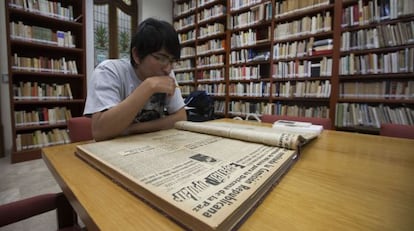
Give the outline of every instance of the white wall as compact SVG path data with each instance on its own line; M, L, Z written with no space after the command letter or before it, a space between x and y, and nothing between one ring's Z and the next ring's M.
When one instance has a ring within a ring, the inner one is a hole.
M172 21L172 1L166 0L139 0L138 3L138 18L139 22L140 22L144 19L151 17L166 21L171 23Z
M158 0L138 0L138 17L139 22L149 17L152 17L170 22L172 22L172 1ZM5 143L6 155L9 155L12 148L12 136L11 125L8 82L4 83L1 78L0 83L0 92L1 114L1 119L4 129L3 133L5 138L4 143ZM93 54L94 50L93 27L93 14L91 10L93 9L93 1L85 1L86 9L86 39L87 43L86 48L86 54L87 76L90 76L94 68L94 59ZM0 58L0 70L0 75L6 74L8 73L7 64L7 54L5 8L5 0L0 0Z
M12 146L11 129L11 125L9 95L9 89L8 82L3 82L3 76L8 74L7 52L6 31L5 8L5 0L0 0L0 60L0 77L1 75L0 84L0 94L1 116L1 123L3 126L4 145L6 150L6 155L9 154Z

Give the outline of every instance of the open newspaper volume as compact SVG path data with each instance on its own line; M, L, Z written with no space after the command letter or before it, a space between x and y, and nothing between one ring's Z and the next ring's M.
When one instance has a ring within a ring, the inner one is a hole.
M317 136L307 134L305 138L297 134L281 133L275 128L226 122L193 122L184 121L176 123L174 129L117 138L112 140L77 145L76 153L78 156L139 197L186 228L193 230L230 230L236 228L257 205L294 162L298 154L298 149L301 144Z

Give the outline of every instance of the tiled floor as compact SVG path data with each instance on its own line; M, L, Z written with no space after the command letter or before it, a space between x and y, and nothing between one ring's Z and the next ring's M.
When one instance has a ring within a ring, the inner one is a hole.
M44 193L59 192L61 190L46 166L42 159L29 161L13 164L10 163L10 158L7 156L0 159L0 204L4 204L13 201ZM56 215L55 210L47 213L13 224L4 227L0 227L1 231L29 230L38 231L57 230Z

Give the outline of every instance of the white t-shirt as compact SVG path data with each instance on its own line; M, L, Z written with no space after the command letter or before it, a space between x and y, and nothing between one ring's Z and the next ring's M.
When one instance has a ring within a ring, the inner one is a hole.
M130 95L142 82L137 76L129 60L123 59L113 59L111 60L105 60L96 67L91 77L88 87L88 93L84 111L84 115L89 115L97 112L106 110L118 104ZM163 116L166 111L168 114L174 113L180 109L185 105L179 88L176 88L174 95L171 97L166 97L166 94L161 93L155 94L150 98L144 107L141 112L139 112L135 120L138 121L147 121L159 118ZM173 71L171 76L174 76Z

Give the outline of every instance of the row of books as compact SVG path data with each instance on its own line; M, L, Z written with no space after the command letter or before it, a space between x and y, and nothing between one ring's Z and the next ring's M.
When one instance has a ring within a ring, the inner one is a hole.
M180 73L175 73L175 77L178 83L190 83L194 82L194 72L178 72Z
M311 42L310 44L312 48L311 51L310 55L317 55L326 54L330 54L332 53L333 45L333 39L330 38L313 41L311 37Z
M215 100L214 103L214 112L217 113L223 113L224 115L225 111L225 101L217 100Z
M261 2L263 1L261 0L231 0L230 3L230 9L231 11L235 11L240 9L246 7L252 6Z
M328 0L300 0L302 1L296 0L282 0L278 1L275 1L275 18L285 16L292 14L296 14L296 13L309 10L323 6L327 5L331 2Z
M13 84L13 99L18 100L50 100L69 99L73 99L70 83L59 84L55 83L50 84L34 82L20 82L17 84Z
M260 66L262 65L250 66L242 65L244 66L230 66L229 69L229 79L232 80L247 80L258 79L261 77L260 74Z
M73 7L72 5L65 6L60 2L51 1L45 0L10 0L9 2L9 6L40 14L65 20L74 20Z
M199 68L208 67L212 67L223 66L225 61L224 58L226 57L222 54L218 55L216 55L212 54L214 55L199 57L197 59L197 67Z
M384 20L395 19L402 16L414 14L414 8L412 4L412 0L368 0L370 1L363 0L359 0L358 2L350 6L343 9L342 18L342 27L346 27L358 25L360 26L369 24L374 22L378 22Z
M259 97L263 97L265 93L266 89L267 90L267 94L269 93L265 83L261 82L251 82L249 83L230 83L229 86L229 95L232 96L238 96Z
M230 96L253 97L259 97L270 96L270 92L273 97L284 97L288 98L299 97L322 98L329 98L331 93L331 84L329 80L322 81L318 80L313 81L305 81L295 82L293 85L290 81L273 83L271 86L269 82L261 82L239 83L230 83L228 91ZM226 92L226 87L224 83L215 83L213 84L199 84L198 89L200 90L204 90L210 94L216 96L224 96Z
M385 81L369 82L341 82L339 89L339 96L342 98L363 98L386 99L414 99L414 81L412 80L407 81L389 80L383 80Z
M270 56L270 51L258 51L254 49L243 49L239 50L232 50L229 56L229 60L230 64L249 63L247 62L257 61L261 61L268 60Z
M216 96L225 96L226 88L226 84L222 83L209 84L205 84L200 83L197 87L197 90L201 90L206 91L209 95Z
M194 41L196 36L195 30L190 30L188 31L179 33L179 39L180 43L186 43L192 41Z
M214 52L224 51L225 47L225 40L223 39L212 39L214 40L210 40L202 44L198 44L196 48L197 55L202 55Z
M220 4L216 4L218 5L215 5L210 8L208 8L204 9L197 14L198 23L202 23L204 21L208 21L226 14L226 7Z
M323 39L315 41L313 36L307 40L296 41L285 43L276 43L273 47L273 52L274 60L283 59L290 59L300 57L318 55L327 55L332 54L333 48L333 39Z
M258 115L265 114L266 110L266 106L267 107L269 103L259 102L239 101L230 101L228 104L228 110L230 114L240 116L244 116L248 114L254 114Z
M28 126L39 125L50 124L65 123L72 117L71 110L64 107L56 107L50 108L45 107L41 108L37 108L36 110L28 111L15 111L14 113L15 123L17 127L22 126Z
M281 79L286 78L294 78L313 77L332 76L332 58L323 57L320 61L310 60L312 61L302 60L300 61L278 62L275 64L273 64L273 75L272 73L273 78Z
M352 53L348 55L341 57L340 61L339 72L340 75L372 74L385 73L408 73L414 71L414 48L406 48L395 52L383 53L378 54L374 53L359 55Z
M52 29L43 27L36 26L24 25L22 21L15 22L11 21L10 24L10 36L12 39L16 39L28 41L32 42L41 43L59 46L64 47L75 47L74 37L71 31L52 31Z
M182 95L188 95L195 90L195 87L191 85L180 85L180 88Z
M196 55L196 48L192 47L182 47L181 50L181 56L180 58L192 57Z
M268 105L268 111L266 114L284 115L302 117L310 117L325 118L329 118L329 114L330 110L328 106L318 105L320 106L311 106L295 105L291 105L284 103L278 101Z
M326 11L323 16L320 12L314 16L306 16L298 20L282 23L276 24L274 31L274 39L279 40L288 39L300 36L332 31L332 17L330 11Z
M231 48L235 48L253 45L255 45L262 42L271 40L270 39L270 37L269 33L253 29L249 28L251 29L249 29L245 31L241 31L233 33L231 36L230 44ZM270 28L271 27L267 28L270 29Z
M256 24L264 20L268 20L272 18L272 4L271 2L267 2L265 3L256 5L250 8L250 10L233 16L232 17L231 15L229 28L232 29L236 29L245 27Z
M187 13L193 10L195 10L196 6L196 0L190 0L190 1L179 3L175 3L173 9L173 13L174 17L176 17Z
M225 32L225 28L224 24L220 23L213 23L215 24L210 24L203 27L203 26L198 28L197 38L200 39L202 39L211 36L224 33Z
M63 73L66 74L78 74L78 70L76 60L68 60L64 57L58 59L50 58L42 56L36 57L22 57L15 53L11 59L13 61L12 65L12 69L24 71L43 72Z
M224 68L220 68L222 69L212 69L200 71L197 71L197 81L201 82L206 81L223 81L225 80L224 76L225 76Z
M410 109L409 107L399 107L391 108L390 106L380 105L374 105L351 103L337 103L336 108L335 127L347 127L364 126L369 127L380 128L381 124L386 123L400 124L409 125L414 125L414 109Z
M371 28L354 31L349 31L342 33L341 40L341 51L359 50L368 49L397 46L405 45L410 44L414 44L414 21L407 22L399 22L395 24L380 25L375 28Z
M255 114L259 115L266 114L280 115L284 115L302 117L329 118L329 106L312 106L290 105L279 102L271 103L260 102L238 101L230 101L228 104L230 114L237 115Z
M272 83L272 87L271 91L273 97L289 97L287 98L296 97L300 97L323 98L329 98L331 94L331 84L329 80L323 80L325 81L317 80L312 81L305 81L289 82L291 81L284 82L280 82Z
M17 151L19 151L37 148L67 143L70 143L70 140L68 132L66 129L53 129L49 131L45 131L37 130L32 133L17 134L16 139L16 147Z
M175 21L174 22L174 28L178 31L191 27L195 26L195 19L196 21L195 15L190 15L184 18L180 18L179 20Z
M216 0L197 0L197 5L198 7L202 7L215 1L218 1Z
M189 59L184 59L186 60L180 60L179 62L175 62L174 65L173 69L176 71L178 71L190 69L194 68L195 65L194 64L193 60Z

